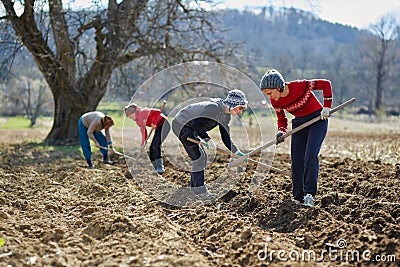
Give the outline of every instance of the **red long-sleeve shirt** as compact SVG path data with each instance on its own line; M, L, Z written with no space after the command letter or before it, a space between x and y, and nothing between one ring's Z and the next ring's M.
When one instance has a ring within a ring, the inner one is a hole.
M144 145L145 141L147 138L148 134L146 128L146 126L151 127L154 125L157 127L167 119L165 115L161 113L161 109L149 108L137 108L135 113L136 117L136 122L140 129L142 136L142 140L141 145Z
M288 122L284 109L296 117L303 117L311 114L324 107L332 108L332 88L330 80L320 79L315 79L313 80L297 80L286 83L289 89L289 95L280 98L276 101L271 99L271 103L274 108L278 118L278 130L287 132ZM322 90L324 100L322 105L312 91L315 90Z

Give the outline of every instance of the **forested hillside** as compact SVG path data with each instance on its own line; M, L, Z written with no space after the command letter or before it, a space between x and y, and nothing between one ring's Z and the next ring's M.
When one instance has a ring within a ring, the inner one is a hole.
M311 13L293 9L287 9L277 10L264 8L261 13L257 14L249 11L227 10L222 12L222 18L224 25L228 30L225 37L242 42L243 46L243 52L252 56L252 63L259 66L266 65L279 65L279 61L288 56L292 57L291 62L295 68L306 69L306 64L316 68L324 67L323 63L328 61L336 50L355 49L362 34L358 29L338 24L333 24L319 19Z
M359 97L357 105L365 105L372 110L376 95L377 73L376 67L379 47L379 38L369 31L339 24L335 24L322 20L311 13L295 9L278 9L271 7L266 7L255 11L224 10L219 13L222 22L226 28L225 37L241 44L241 52L246 59L251 69L249 75L257 82L267 68L277 68L283 73L287 80L310 78L326 78L331 80L334 86L334 97L340 101L353 96ZM385 66L384 98L385 103L389 109L399 110L400 103L399 99L400 91L398 86L400 79L398 74L400 62L399 53L400 49L399 35L396 40L392 41L392 47L386 51L386 60L393 59L392 65Z
M353 96L358 98L357 104L373 109L376 93L376 69L370 52L374 50L368 42L373 36L371 32L339 24L335 24L322 20L311 13L295 9L279 9L272 7L266 7L256 10L246 10L242 11L231 9L215 11L215 21L226 30L219 35L226 41L239 46L235 51L235 57L224 63L232 65L246 73L257 83L265 71L269 68L276 68L280 70L287 80L310 78L326 78L332 81L334 88L334 98L339 102ZM124 99L136 89L149 76L138 74L145 72L143 66L135 62L125 66L126 73L130 73L125 79L125 84L120 83L122 79L114 77L109 85L109 92L106 97L108 100ZM384 99L387 109L399 111L400 103L400 91L398 87L400 80L399 72L400 68L400 58L399 56L391 67L387 69L384 84ZM30 65L35 66L33 61L26 53L14 61L14 71ZM400 51L399 36L394 43L395 50ZM5 46L0 46L0 54L6 55ZM386 55L392 57L396 56L396 51ZM2 68L1 73L4 79L6 70ZM2 88L3 92L7 87L3 84ZM27 65L27 61L32 61L29 65Z

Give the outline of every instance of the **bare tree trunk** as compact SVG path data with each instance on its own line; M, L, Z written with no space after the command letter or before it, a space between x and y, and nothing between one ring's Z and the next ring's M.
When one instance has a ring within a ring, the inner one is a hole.
M382 108L383 100L383 86L384 76L383 65L382 67L378 67L377 72L377 79L376 90L376 94L375 109L377 109L378 110Z
M68 100L69 98L65 94L61 94L54 98L55 110L53 124L51 130L45 140L47 142L54 144L77 144L79 140L78 137L78 129L77 127L78 121L81 115L89 111L93 111L97 105L89 105L89 103L81 103L78 101L73 102Z

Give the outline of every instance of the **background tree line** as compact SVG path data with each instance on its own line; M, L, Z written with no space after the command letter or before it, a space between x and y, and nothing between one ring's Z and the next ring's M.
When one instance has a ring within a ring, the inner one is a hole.
M334 96L336 100L341 101L352 96L357 96L359 105L366 105L371 113L383 108L399 111L400 105L399 73L400 69L400 27L393 17L387 16L381 18L377 23L370 26L368 30L360 30L356 28L328 22L315 17L312 13L294 9L276 9L272 7L264 7L258 15L251 11L226 10L221 12L224 24L229 30L229 37L242 42L242 48L241 53L247 56L249 63L254 69L250 74L255 81L259 80L266 68L271 67L279 69L288 80L308 78L326 78L332 81L334 88Z
M279 69L287 80L310 78L326 78L332 81L334 88L334 98L339 102L355 95L358 99L358 105L366 106L370 114L387 110L398 112L400 108L399 72L400 68L400 27L393 18L386 16L367 30L362 30L321 20L309 12L293 9L266 7L254 11L223 10L211 11L202 7L199 1L139 1L127 0L118 2L110 1L107 7L94 5L86 10L75 11L60 0L39 1L31 0L24 2L24 13L18 14L11 0L1 0L5 13L0 19L2 32L0 52L3 56L0 63L1 95L0 111L3 115L21 113L30 116L53 111L54 120L53 127L47 138L48 142L54 142L77 139L76 121L82 113L95 109L102 99L128 101L140 84L153 73L174 64L194 60L208 60L220 62L236 67L246 73L257 83L266 70L273 67ZM30 101L17 101L15 95L25 100L28 96ZM41 80L34 86L26 81Z

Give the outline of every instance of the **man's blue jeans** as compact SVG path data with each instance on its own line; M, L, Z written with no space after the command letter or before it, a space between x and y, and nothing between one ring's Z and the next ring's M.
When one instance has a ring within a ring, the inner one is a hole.
M89 137L87 133L88 129L82 122L82 117L81 117L78 122L78 129L80 142L85 159L89 162L91 161L91 147ZM103 147L107 147L107 141L105 136L101 131L99 132L94 132L93 134L98 143ZM108 150L102 149L100 149L101 153L102 153L103 157L107 157Z

